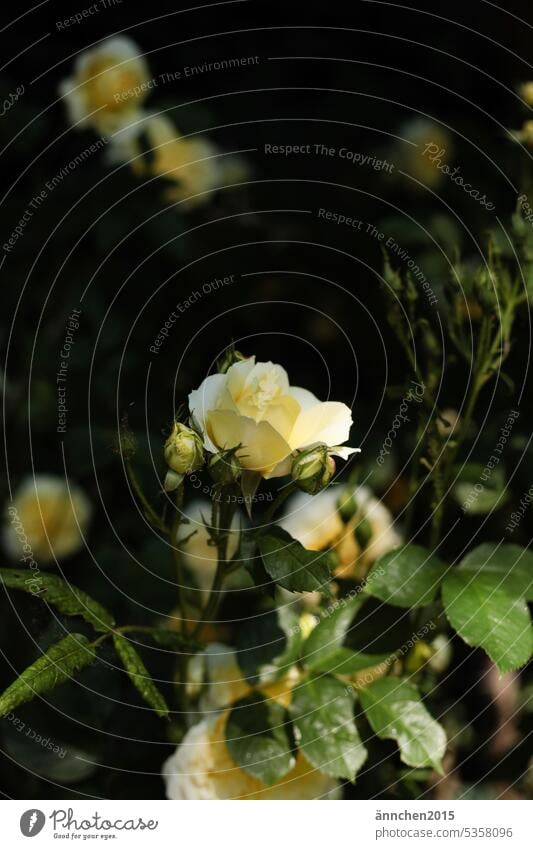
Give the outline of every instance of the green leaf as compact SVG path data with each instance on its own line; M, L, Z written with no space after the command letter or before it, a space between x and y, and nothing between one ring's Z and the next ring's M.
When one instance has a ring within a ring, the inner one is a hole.
M360 593L356 593L346 598L341 598L334 602L325 610L319 623L311 632L304 644L302 655L303 662L309 669L325 671L329 671L329 666L342 658L339 651L346 637L347 632L355 615L365 602L365 597Z
M302 640L298 616L292 607L286 605L273 610L261 613L239 630L237 645L237 658L239 665L248 681L253 685L270 680L275 680L286 675L289 669L298 659Z
M302 659L307 668L317 672L334 672L338 674L348 674L377 665L390 657L390 653L384 654L368 654L364 652L354 651L341 645L345 640L352 621L366 600L364 595L358 593L332 603L330 607L324 614L321 620L313 630L305 642L302 653Z
M432 718L421 701L417 688L406 680L390 677L377 680L365 687L359 689L360 700L371 727L380 739L394 739L398 744L402 761L409 766L418 768L431 766L442 773L441 761L446 750L446 735L441 725Z
M105 632L114 626L113 616L98 602L91 598L88 594L56 575L40 571L36 573L29 570L7 569L0 569L0 576L5 586L30 593L58 609L61 613L71 616L80 616L99 632Z
M274 526L265 535L260 537L258 543L264 566L270 577L281 586L288 590L298 592L307 592L318 591L329 595L330 569L331 556L329 552L319 552L307 550L289 534L278 526Z
M58 643L51 646L48 651L24 671L4 692L0 698L0 716L4 716L22 704L32 699L35 695L39 695L51 690L68 679L77 671L93 662L95 658L95 652L86 637L80 634L72 633Z
M126 638L116 632L113 636L114 646L133 684L143 698L155 711L161 717L168 717L169 709L164 698L154 683L142 659L134 647Z
M238 701L230 712L226 725L226 743L231 757L244 771L268 785L275 783L285 775L294 767L293 740L287 712L283 706L272 700L266 700L255 693Z
M533 552L520 546L512 544L499 545L492 543L486 543L475 548L465 556L457 568L462 572L469 572L472 578L480 573L493 575L499 579L506 590L533 602Z
M457 568L450 572L443 584L442 596L446 615L451 625L468 645L482 647L502 672L513 670L527 663L533 652L533 629L526 601L515 593L511 583L508 588L497 573L472 572L468 569Z
M204 645L187 634L162 628L150 628L149 633L145 633L144 629L140 628L138 632L140 636L145 636L161 647L176 651L187 649L193 652L202 650Z
M437 556L421 546L408 544L398 549L388 552L378 559L368 574L365 591L385 602L398 607L407 608L427 605L433 601L446 571L446 566Z
M312 665L312 670L317 673L333 673L339 675L350 675L354 673L384 664L387 664L394 659L394 653L372 654L361 652L357 652L347 647L340 647L322 658L318 658ZM384 665L384 669L388 668Z
M487 476L487 469L479 464L469 464L456 470L460 477L453 487L452 491L455 501L463 508L464 512L474 515L488 513L505 505L509 498L509 493L507 489L504 471L501 466L496 466Z
M308 761L323 773L338 778L353 780L367 757L367 752L361 740L354 721L353 711L354 703L353 695L338 679L328 676L317 678L311 678L293 689L290 711L294 724L296 741Z

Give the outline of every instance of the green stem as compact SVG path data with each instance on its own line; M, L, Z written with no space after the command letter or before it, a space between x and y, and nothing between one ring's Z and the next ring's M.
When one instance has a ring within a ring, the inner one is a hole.
M213 532L215 536L217 552L217 566L213 582L206 605L192 634L193 638L196 637L206 623L213 621L221 601L223 584L226 577L232 569L233 562L227 560L227 546L235 509L233 502L228 499L224 502L224 490L222 489L219 499L213 499Z
M175 514L171 526L170 536L176 573L178 604L180 612L180 631L182 635L186 634L187 613L184 582L181 553L178 548L177 537L182 518L182 511L184 495L184 487L182 482L176 490L175 501ZM180 710L185 712L187 708L187 670L188 658L179 651L177 657L177 674L176 689Z
M405 538L410 540L414 512L415 494L418 488L419 470L419 458L424 446L422 438L423 427L420 415L418 419L416 435L416 446L411 458L411 467L408 487L409 501L406 513L405 522Z
M138 499L142 505L146 516L154 526L166 534L169 535L169 530L162 520L150 504L143 492L135 472L129 459L125 459L125 465L129 480Z
M264 523L269 524L272 520L279 507L281 507L286 500L296 489L296 484L292 482L283 488L278 494L264 514Z
M186 619L186 608L182 562L181 554L178 548L177 541L177 537L182 518L182 511L184 492L183 483L176 489L175 504L175 514L171 525L170 534L170 539L176 571L176 575L178 602L181 617L180 630L184 634Z
M439 542L444 510L444 496L449 487L459 451L469 431L480 393L483 387L493 374L494 359L502 345L499 333L495 333L491 339L491 323L490 318L484 317L480 330L479 341L475 357L474 372L471 390L469 394L463 417L463 421L454 446L447 456L445 463L441 463L435 471L433 480L434 486L433 511L430 544L434 549ZM505 308L500 327L505 323L509 322L508 336L512 325L512 317L517 305L517 300L511 297ZM501 362L505 357L505 353L501 354Z

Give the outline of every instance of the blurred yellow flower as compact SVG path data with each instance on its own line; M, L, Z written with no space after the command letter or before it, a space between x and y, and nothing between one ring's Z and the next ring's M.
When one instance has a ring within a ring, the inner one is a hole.
M61 478L44 475L38 475L25 480L16 492L12 503L7 512L8 523L5 528L4 537L6 547L13 556L19 558L23 556L45 563L72 554L81 548L92 510L90 503L80 488L68 484Z
M290 499L280 525L306 548L312 550L334 549L338 559L335 576L343 578L363 578L371 564L383 554L401 543L401 537L395 528L392 514L371 492L367 487L361 486L356 488L344 487L333 487L314 496L298 493Z
M76 61L73 76L60 83L59 93L65 101L70 122L77 127L91 126L103 136L136 124L140 116L140 106L148 94L151 83L149 67L135 43L126 37L121 36L108 39L97 46L81 54Z
M406 172L413 180L408 181L410 187L414 189L418 188L416 181L432 189L436 189L443 179L443 172L439 168L439 164L446 164L450 165L453 153L453 141L450 133L443 127L425 118L417 118L405 124L398 133L405 140L398 143L396 160L398 168Z
M321 402L308 390L290 385L287 373L281 366L270 362L256 363L254 356L231 366L225 374L215 374L206 378L200 386L189 395L189 406L191 414L203 433L205 449L214 453L222 449L238 448L237 455L243 468L269 478L287 475L291 469L293 451L323 442L334 453L346 459L355 449L339 446L348 439L352 420L351 411L345 404L338 402Z
M519 86L519 93L522 98L527 104L528 106L533 107L533 81L526 81Z
M294 767L287 775L269 787L245 772L232 760L225 742L225 726L229 711L225 710L203 720L189 730L176 750L163 764L162 772L166 787L167 798L177 800L252 799L308 799L333 798L339 793L339 786L337 781L313 768L301 753L297 755Z
M529 147L533 147L533 120L527 120L522 126L521 130L513 132L514 139L518 141L523 143Z
M206 714L228 707L252 691L250 684L246 681L238 663L236 651L230 646L217 642L208 644L202 654L204 661L204 671L206 687L199 701L200 710ZM272 698L287 707L290 702L291 692L299 677L297 667L291 667L280 680L272 681L272 674L265 674L261 676L263 683L256 688L260 692L266 697Z
M114 156L117 160L130 163L133 171L140 176L165 178L171 184L165 195L170 201L181 202L189 208L207 203L211 200L213 191L232 182L238 182L247 176L247 170L242 160L235 156L225 157L215 144L203 136L183 137L169 118L165 115L148 114L138 128L145 136L145 145L148 155L144 155L138 137L127 133L117 135L113 140Z
M241 798L264 799L312 799L334 794L338 787L337 781L318 772L299 754L292 770L280 781L269 788L242 770L233 762L226 745L224 730L230 707L237 701L252 692L252 688L244 678L234 649L222 643L210 643L204 651L193 659L190 686L196 694L202 678L205 684L198 706L204 718L189 730L173 755L164 764L162 770L169 799L232 799ZM292 667L282 679L263 685L256 691L288 708L292 690L299 678L298 668Z
M250 691L250 686L245 680L238 664L235 649L222 643L214 642L207 645L202 655L204 662L204 682L208 685L200 699L199 705L202 712L208 714L231 705Z

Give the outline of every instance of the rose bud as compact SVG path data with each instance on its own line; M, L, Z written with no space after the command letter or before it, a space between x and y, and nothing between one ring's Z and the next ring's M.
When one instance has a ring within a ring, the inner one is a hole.
M292 463L291 475L298 488L309 494L313 495L325 488L332 478L335 472L335 461L328 455L328 449L326 445L320 445L299 453Z
M245 361L247 357L232 346L227 349L221 359L217 363L218 372L222 374L226 374L230 367L239 362Z
M179 422L175 422L173 430L166 442L164 448L164 454L165 460L169 467L175 472L182 475L192 472L201 468L204 462L204 452L202 440L198 434L191 428Z

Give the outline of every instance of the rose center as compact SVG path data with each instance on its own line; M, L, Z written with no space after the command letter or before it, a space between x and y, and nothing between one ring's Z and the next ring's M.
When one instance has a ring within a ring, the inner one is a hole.
M272 371L254 381L252 391L248 399L248 403L253 407L257 408L259 411L263 411L283 393L276 380L276 376Z

